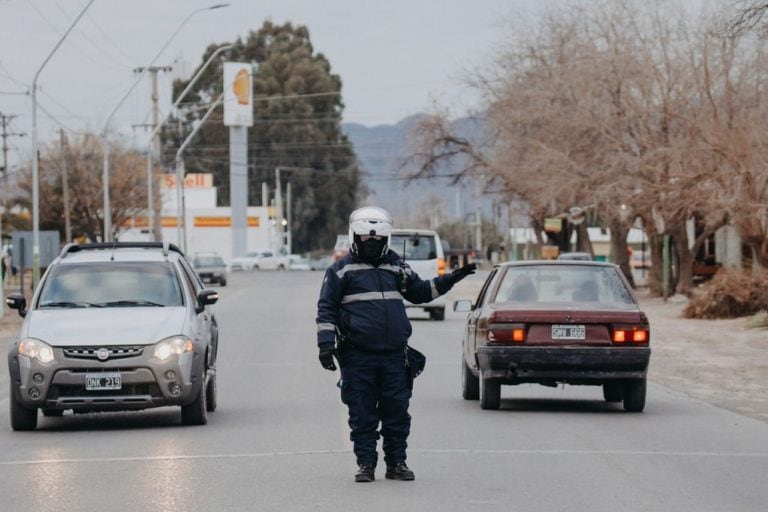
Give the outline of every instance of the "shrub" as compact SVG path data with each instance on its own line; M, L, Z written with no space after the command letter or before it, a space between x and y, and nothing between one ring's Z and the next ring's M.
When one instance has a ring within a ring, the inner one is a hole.
M704 318L708 319L725 318L732 318L751 315L768 309L768 270L752 270L722 269L707 283L701 286L684 310L683 315L688 318Z

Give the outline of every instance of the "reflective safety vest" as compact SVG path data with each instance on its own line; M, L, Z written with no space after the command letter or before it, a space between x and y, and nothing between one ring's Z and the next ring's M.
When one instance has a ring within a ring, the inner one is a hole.
M406 313L403 298L414 304L430 302L450 290L454 283L449 274L423 281L394 251L389 250L378 266L371 265L350 254L333 263L326 271L321 288L317 314L318 346L322 348L333 348L337 342L350 344L359 350L375 352L402 350L412 333L411 325Z

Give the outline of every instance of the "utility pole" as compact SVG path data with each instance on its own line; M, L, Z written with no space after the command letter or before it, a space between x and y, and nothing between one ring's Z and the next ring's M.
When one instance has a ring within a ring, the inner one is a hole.
M25 133L21 133L9 132L10 123L17 115L5 115L0 111L0 137L2 137L3 167L2 165L3 177L2 207L6 206L8 183L8 144L7 139L14 136L18 137L22 137L26 135Z
M62 160L62 177L64 214L66 243L70 243L72 240L72 230L71 226L69 194L68 175L70 160L67 140L63 129L60 129Z
M150 74L152 87L151 99L152 103L152 128L154 129L159 123L159 100L157 79L158 71L169 72L172 70L172 66L150 66L148 67L139 67L132 70L136 73L143 73L145 70ZM156 162L160 157L160 141L159 134L155 134L153 141L153 151Z
M152 105L152 122L149 124L138 125L150 128L154 135L152 138L152 157L156 162L160 162L160 137L158 128L159 122L159 99L157 77L159 71L170 72L173 68L170 66L151 66L147 67L139 67L134 69L134 73L142 73L146 70L150 74L152 87L151 97ZM150 240L156 240L156 234L161 233L161 218L148 208L147 217L147 229L150 236ZM152 180L154 176L150 162L147 177L148 203L153 210L154 204L153 198L149 196L154 193Z

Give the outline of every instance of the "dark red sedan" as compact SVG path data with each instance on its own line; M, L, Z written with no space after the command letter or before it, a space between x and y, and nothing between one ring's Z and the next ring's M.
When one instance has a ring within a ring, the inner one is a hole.
M474 305L469 301L456 301L453 310L469 312L463 339L463 358L462 371L463 397L468 400L480 400L482 409L497 409L500 405L500 386L535 383L553 387L561 383L576 385L601 385L606 402L622 402L626 411L640 412L644 409L646 397L646 378L650 355L650 330L647 317L641 310L629 284L617 266L609 263L581 261L519 261L496 266L486 280Z

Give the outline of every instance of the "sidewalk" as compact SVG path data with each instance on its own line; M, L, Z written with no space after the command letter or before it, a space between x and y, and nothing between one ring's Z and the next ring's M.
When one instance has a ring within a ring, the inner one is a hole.
M748 318L717 320L698 320L682 318L681 313L686 303L674 297L666 302L640 291L640 302L650 321L652 353L649 374L650 381L683 393L694 398L768 423L768 329L747 328Z

